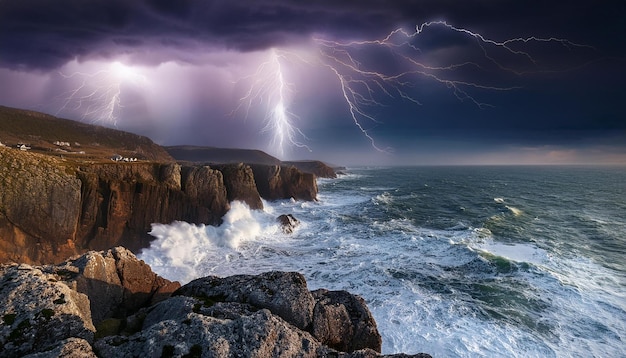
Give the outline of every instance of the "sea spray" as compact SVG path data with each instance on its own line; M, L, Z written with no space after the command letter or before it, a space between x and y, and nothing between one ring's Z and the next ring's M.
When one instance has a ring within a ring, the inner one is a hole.
M252 210L243 202L236 201L231 203L231 208L223 218L223 223L219 226L197 225L179 221L169 224L153 224L150 234L156 238L147 249L142 250L139 257L145 261L150 263L154 270L165 277L185 283L206 273L202 269L208 259L214 258L216 253L221 254L226 261L243 243L254 240L264 235L279 234L278 224L268 212Z

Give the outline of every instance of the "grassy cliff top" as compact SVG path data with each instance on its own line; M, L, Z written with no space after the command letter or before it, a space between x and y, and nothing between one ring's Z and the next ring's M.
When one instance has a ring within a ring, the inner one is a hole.
M30 147L33 152L70 158L89 160L108 160L116 154L126 157L146 160L167 161L173 161L172 157L161 147L146 137L118 130L55 117L43 113L0 106L0 142L6 146L15 148L19 144L24 144Z

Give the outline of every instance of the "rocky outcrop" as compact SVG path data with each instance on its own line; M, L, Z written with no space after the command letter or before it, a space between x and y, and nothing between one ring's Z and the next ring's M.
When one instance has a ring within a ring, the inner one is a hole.
M323 178L337 178L337 174L334 168L320 161L310 160L303 161L283 161L281 165L292 166L297 168L302 172L314 174L316 177Z
M4 321L0 325L0 357L20 357L26 354L39 352L39 357L66 356L64 351L77 356L94 356L91 346L99 326L109 319L124 319L127 315L151 304L165 299L181 285L164 279L152 272L151 268L125 248L119 247L101 252L90 252L78 258L69 260L61 264L36 267L23 264L0 266L0 317Z
M58 265L43 267L46 272L56 275L67 285L74 290L87 295L91 303L91 315L93 323L97 325L109 318L123 318L148 305L159 302L168 297L181 285L177 282L171 282L155 274L149 266L142 261L137 259L133 253L122 247L117 247L106 251L91 251L75 259L68 260Z
M63 283L58 281L54 275L44 272L40 269L23 264L4 267L0 270L0 317L3 321L0 325L0 349L2 357L21 357L29 353L42 352L54 347L62 340L72 337L92 342L94 337L95 329L91 319L89 299L86 295L71 289Z
M135 251L148 246L153 237L148 234L153 223L170 223L178 220L192 223L216 225L229 209L231 200L242 200L254 209L263 208L261 197L270 200L290 198L313 201L318 193L314 175L303 173L293 167L233 164L219 166L215 168L207 166L182 166L178 164L146 162L122 163L107 162L91 163L69 161L61 158L0 147L0 262L21 262L33 264L59 262L67 257L91 250L102 250L121 245Z
M280 225L283 232L287 234L291 234L300 224L300 221L297 219L291 214L283 214L277 217L277 219Z
M318 189L315 175L310 173L305 173L292 166L266 165L258 165L254 164L249 166L252 168L258 191L262 197L271 200L290 198L301 200L313 201L317 199L317 195Z
M91 252L58 265L35 267L17 264L0 266L0 356L5 357L117 357L234 357L380 357L380 338L375 323L363 299L344 291L308 290L304 276L291 272L270 272L255 276L243 275L221 278L211 276L193 281L175 291L174 296L168 294L179 286L154 274L149 267L126 249L119 247L107 251Z
M241 163L238 164L214 165L215 168L222 172L228 196L228 201L240 201L244 202L252 209L263 209L263 204L257 188L254 175L250 166Z
M211 276L195 280L178 290L173 294L195 297L208 302L223 302L243 304L259 309L267 309L287 322L298 328L311 334L322 344L338 350L350 352L367 348L380 352L381 348L381 337L377 330L376 324L363 299L343 291L335 291L319 290L312 293L308 290L305 279L301 274L293 272L269 272L255 276L240 275L223 278Z
M362 298L351 294L346 291L330 291L322 289L311 292L316 303L313 312L313 324L311 330L313 335L330 347L342 351L349 352L365 348L370 348L377 351L381 351L382 340L378 333L374 319Z
M173 294L178 295L200 297L207 300L227 302L246 303L258 308L266 308L297 327L304 330L311 326L313 309L315 304L312 296L307 288L305 278L299 273L268 272L257 276L247 275L239 275L223 278L210 276L192 281Z

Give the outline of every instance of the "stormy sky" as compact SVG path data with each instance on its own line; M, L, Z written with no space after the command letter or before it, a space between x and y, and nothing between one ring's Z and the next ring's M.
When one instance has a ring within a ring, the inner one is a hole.
M67 118L121 129L148 136L163 146L183 144L260 149L284 159L320 159L339 164L593 164L626 163L626 3L622 1L402 0L389 1L179 0L0 0L0 105L32 109Z

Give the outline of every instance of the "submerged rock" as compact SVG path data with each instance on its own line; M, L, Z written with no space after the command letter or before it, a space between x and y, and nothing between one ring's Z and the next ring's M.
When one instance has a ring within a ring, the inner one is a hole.
M291 214L284 214L277 217L277 221L280 223L282 231L287 234L291 234L300 223L298 219L297 219Z

